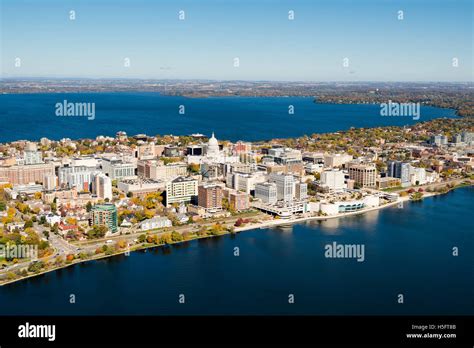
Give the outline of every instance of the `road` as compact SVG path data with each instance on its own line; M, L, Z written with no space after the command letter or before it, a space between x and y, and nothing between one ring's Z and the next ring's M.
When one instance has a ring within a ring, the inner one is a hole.
M94 250L104 244L109 240L116 242L119 240L124 240L128 242L132 241L138 238L140 235L148 233L162 235L160 234L172 232L169 227L167 230L157 230L143 231L138 229L138 226L134 226L130 231L130 234L126 234L110 236L99 239L73 242L73 245L84 250ZM237 216L233 216L215 221L207 222L199 224L192 224L172 227L172 231L175 231L179 233L190 232L194 232L203 227L210 227L216 223L220 223L226 226L233 226L239 218L260 218L268 216L260 212L251 212L253 213L244 214Z

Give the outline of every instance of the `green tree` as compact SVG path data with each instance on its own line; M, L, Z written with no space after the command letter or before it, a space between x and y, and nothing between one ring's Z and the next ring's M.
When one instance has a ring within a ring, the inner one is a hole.
M87 234L89 239L92 239L103 238L108 230L108 229L106 226L102 225L94 225L88 232Z
M43 261L37 261L30 263L30 265L28 267L28 271L31 272L36 273L40 271L45 265Z
M56 235L59 231L59 228L58 223L55 223L51 228L51 232L55 233Z
M47 222L46 219L45 215L42 215L40 218L39 224L43 225L44 224Z
M171 234L171 238L173 242L178 242L183 240L183 236L179 233L175 231L174 230Z

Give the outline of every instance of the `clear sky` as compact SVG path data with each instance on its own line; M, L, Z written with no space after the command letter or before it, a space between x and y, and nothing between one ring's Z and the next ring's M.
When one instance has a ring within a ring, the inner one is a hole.
M149 78L326 81L473 81L473 0L467 0L281 0L55 0L1 0L1 64L3 77L38 77ZM185 11L185 20L178 20L179 10ZM290 10L294 10L295 18L291 21L287 17ZM15 67L15 58L21 58L21 67ZM452 67L453 58L458 58L459 67ZM71 9L75 11L76 20L69 19ZM130 58L130 67L124 67L125 58ZM234 58L239 58L240 67L234 67ZM398 19L398 10L403 10L403 20ZM349 66L343 67L344 58L348 58Z

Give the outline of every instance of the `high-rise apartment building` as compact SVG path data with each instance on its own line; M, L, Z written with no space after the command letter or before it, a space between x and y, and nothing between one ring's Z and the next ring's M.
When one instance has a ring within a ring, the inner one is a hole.
M218 210L222 209L222 201L223 191L222 187L214 184L206 184L198 186L198 205L205 208L208 211Z
M166 206L169 206L174 203L189 203L192 199L198 195L198 181L190 177L179 177L171 181L166 184Z
M114 204L98 204L93 206L90 215L90 225L106 226L110 232L114 233L118 231L118 218L117 209Z

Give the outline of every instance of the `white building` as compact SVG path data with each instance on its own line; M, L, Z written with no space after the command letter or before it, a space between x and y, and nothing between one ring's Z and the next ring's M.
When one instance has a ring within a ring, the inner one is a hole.
M305 164L304 168L307 174L308 173L320 173L323 171L324 165L325 164L319 163L309 163Z
M135 171L137 167L136 163L128 163L116 158L103 158L101 163L102 167L102 171L109 177L113 180L117 179L121 179L134 178L135 176Z
M298 182L295 183L295 190L294 188L295 196L296 200L302 201L306 199L308 195L307 194L307 189L308 185L306 183L298 181Z
M187 203L191 202L192 198L198 195L198 180L188 177L179 177L171 181L166 184L166 205L167 207L174 203Z
M426 172L426 182L429 183L433 183L438 181L440 177L440 176L437 172L433 171L431 172Z
M29 183L30 184L22 185L15 185L11 188L13 189L7 188L4 189L5 192L10 198L15 199L20 195L31 195L43 191L43 187L41 184Z
M277 187L276 183L270 183L266 182L264 183L259 183L255 185L255 198L261 199L263 203L274 204L277 202Z
M61 217L59 215L49 214L45 216L47 223L51 225L52 226L57 223L59 224L61 221Z
M380 205L380 197L373 195L366 195L363 199L350 201L340 201L332 203L328 202L320 202L320 211L327 215L333 215L354 212L366 208L376 207Z
M48 174L49 175L45 175L43 183L44 189L47 191L51 191L55 189L57 185L57 177L56 175Z
M206 148L206 157L208 157L210 159L218 159L220 156L220 151L218 142L216 138L215 137L214 132L213 132L211 137L208 142L208 144Z
M70 188L76 188L80 191L89 191L95 175L100 174L100 172L97 168L93 167L81 166L67 166L58 168L58 177L60 186L64 186Z
M292 201L295 196L294 190L295 188L295 179L293 175L274 173L269 174L269 181L276 183L277 187L277 199L282 200L286 202Z
M410 179L411 185L422 185L427 183L426 172L427 171L423 168L411 167L410 174Z
M87 157L81 157L73 158L71 161L71 166L80 166L93 167L95 168L99 166L99 162L97 158L89 156Z
M349 162L352 160L352 156L347 154L327 154L325 155L324 156L324 165L327 169L328 168L340 167Z
M112 180L104 174L100 173L101 174L96 175L94 179L94 190L97 197L105 200L106 199L112 200L113 197L112 192Z
M235 163L239 162L239 157L228 153L227 149L220 150L218 142L213 132L212 135L208 142L204 147L205 151L205 155L187 155L187 164L201 164L201 171L208 171L208 168L214 164L218 164Z
M35 143L30 142L26 145L24 153L24 163L25 165L38 164L43 163L42 159L41 152L37 150L37 147Z
M344 174L342 171L336 170L329 170L321 172L320 182L321 180L321 186L333 191L342 191L345 187L346 189L346 185L344 181Z
M142 231L161 228L170 227L172 226L172 222L167 217L159 216L160 217L155 217L151 219L143 220L145 221L141 222L140 227Z
M250 194L251 191L255 190L256 184L266 182L266 177L265 173L261 172L255 172L250 174L244 173L228 173L226 177L226 186L230 188Z

